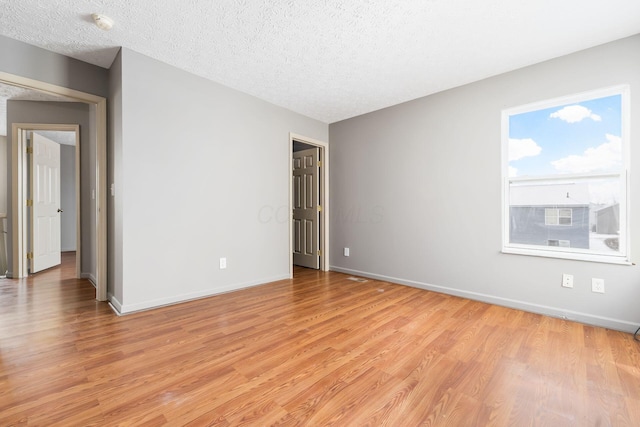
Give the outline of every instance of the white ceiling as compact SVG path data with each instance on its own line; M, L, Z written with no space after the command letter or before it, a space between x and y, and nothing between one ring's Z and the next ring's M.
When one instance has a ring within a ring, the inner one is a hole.
M284 0L0 0L0 34L104 67L109 68L119 45L322 121L330 123L399 103L614 40L640 33L640 0L322 0L306 1ZM93 26L90 15L96 11L114 18L115 26L109 33Z
M71 131L53 131L39 130L33 132L36 133L62 145L76 146L76 136L75 132Z

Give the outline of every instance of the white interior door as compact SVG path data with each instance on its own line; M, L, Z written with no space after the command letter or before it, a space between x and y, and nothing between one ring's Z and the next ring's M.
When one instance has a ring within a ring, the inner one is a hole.
M60 181L60 145L40 135L32 133L32 154L30 158L30 174L32 207L31 212L31 247L32 251L31 272L34 273L60 264L61 260Z
M310 149L299 151L293 153L293 261L295 265L318 269L320 260L319 249L319 221L320 217L319 204L319 172L318 168L319 148Z

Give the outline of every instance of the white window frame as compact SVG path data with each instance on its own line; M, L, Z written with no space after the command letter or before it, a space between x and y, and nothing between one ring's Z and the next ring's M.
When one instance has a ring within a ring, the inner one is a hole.
M630 200L629 181L629 173L630 157L629 153L630 115L630 92L629 85L620 85L552 99L507 109L502 111L502 226L503 230L502 247L502 253L567 259L618 264L631 265L629 238L630 234L629 213ZM509 137L509 120L510 116L567 104L576 103L621 94L621 110L622 130L621 135L622 167L619 172L609 173L568 174L534 177L509 177L508 145ZM510 184L516 182L526 182L580 179L590 178L619 178L621 187L619 248L618 253L600 253L585 249L556 246L547 246L510 243Z

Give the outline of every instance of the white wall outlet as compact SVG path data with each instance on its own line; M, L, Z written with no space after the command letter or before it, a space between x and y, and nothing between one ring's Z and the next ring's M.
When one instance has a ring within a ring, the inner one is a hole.
M563 274L562 277L562 286L565 287L569 288L573 288L573 282L574 276L570 274Z
M222 269L226 269L227 267L227 259L223 257L224 258L220 258L219 263L219 268Z
M350 255L350 249L347 247L345 247L344 250L344 255L345 257L349 257Z
M594 278L592 278L592 292L601 293L605 293L604 283L604 279Z

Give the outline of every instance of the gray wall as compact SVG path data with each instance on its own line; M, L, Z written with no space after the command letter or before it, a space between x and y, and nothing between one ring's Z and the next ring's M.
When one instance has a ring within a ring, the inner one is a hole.
M65 145L60 145L60 176L61 198L61 208L63 211L61 214L61 251L76 251L76 239L77 235L76 228L76 200L75 181L76 183L75 159L76 153L75 146Z
M624 83L631 85L631 248L633 261L640 262L640 197L634 197L640 187L640 150L636 150L640 132L640 40L639 35L358 117L330 125L331 165L331 263L334 270L381 278L456 295L573 319L632 332L640 322L640 267L501 254L501 109ZM593 277L605 279L606 294L590 292ZM562 272L575 275L575 287L571 289L560 287ZM351 247L351 257L342 257L342 247Z
M89 93L105 97L108 95L108 73L106 69L36 47L4 36L0 36L0 71Z
M117 283L112 285L111 301L122 313L218 293L289 277L289 225L287 221L266 220L259 215L265 207L278 208L289 205L289 131L326 142L328 135L327 125L177 69L127 49L122 49L120 58L111 70L112 118L111 124L113 169L110 173L115 185L112 236L117 248L120 241L122 253L112 252L110 256L123 259L121 267L114 261L110 276L123 278L119 296ZM226 257L228 267L224 271L218 268L220 257Z
M115 203L115 198L110 189L117 191L122 187L122 124L123 120L122 109L122 53L119 51L109 71L108 133L108 175L107 180L109 188L107 193L108 215L107 231L108 235L108 263L107 281L108 295L117 301L123 301L123 288L122 265L123 260L122 249L123 244L122 223L122 203Z
M7 122L8 142L12 137L12 123L58 124L80 124L80 185L81 201L80 206L82 243L82 260L81 271L83 276L95 280L96 275L95 226L91 218L95 216L95 200L91 198L91 192L95 187L95 173L91 172L95 169L94 164L96 140L96 131L90 120L90 107L83 103L57 102L19 101L9 100L7 104ZM11 266L11 253L9 253L9 266ZM11 243L10 233L8 243Z
M0 172L0 213L7 213L7 177L5 173ZM6 136L0 136L0 171L7 171L7 157Z
M2 234L0 234L0 250L0 276L5 276L7 268L6 249L6 236L5 231L8 227L7 219L4 217L7 212L7 189L6 176L4 173L0 172L0 228ZM7 169L6 145L6 136L0 136L0 171L4 171Z

